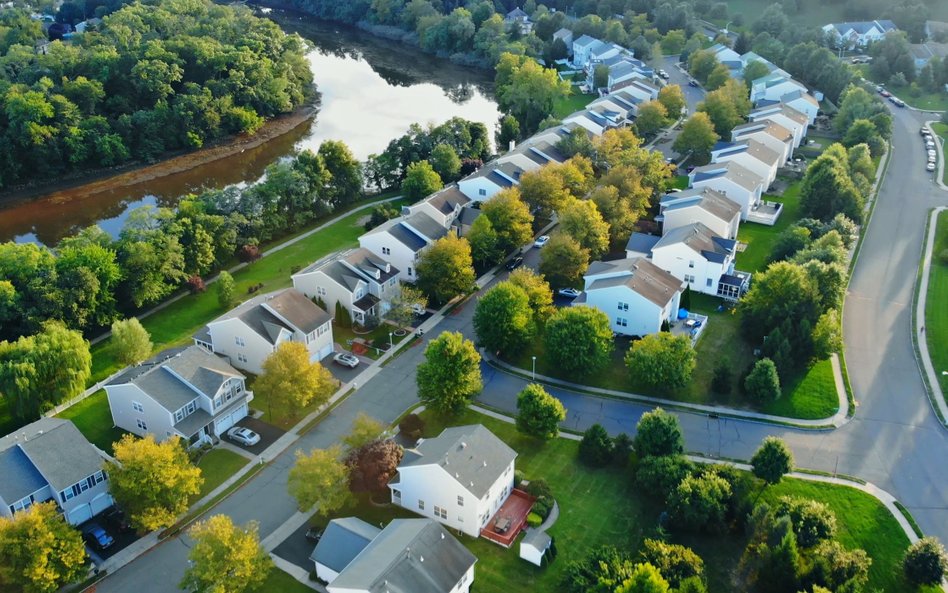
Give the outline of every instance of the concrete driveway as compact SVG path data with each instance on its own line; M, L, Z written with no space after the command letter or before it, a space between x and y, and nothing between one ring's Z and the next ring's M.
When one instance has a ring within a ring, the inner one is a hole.
M239 426L246 427L260 435L261 439L256 445L247 446L226 436L221 438L230 445L247 452L255 456L260 454L268 447L285 434L286 431L272 424L266 422L260 419L247 416L236 424Z

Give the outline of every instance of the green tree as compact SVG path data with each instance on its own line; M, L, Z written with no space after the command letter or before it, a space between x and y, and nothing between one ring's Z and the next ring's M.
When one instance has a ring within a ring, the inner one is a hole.
M714 91L724 86L724 85L730 78L730 71L726 65L718 63L710 72L705 82L705 87L710 91Z
M531 269L526 267L520 267L509 274L508 279L509 283L520 288L527 294L534 321L538 329L544 326L547 320L555 311L553 304L552 291L549 284L545 280L543 276L536 273Z
M874 123L868 119L856 119L846 132L842 140L843 145L847 147L855 147L856 145L863 144L867 145L873 157L881 156L885 149L885 142ZM870 176L874 171L874 166L868 172Z
M423 160L410 164L407 169L406 176L401 188L406 197L413 201L417 201L440 190L444 185L442 179L427 160Z
M367 444L380 439L386 428L381 422L371 417L361 410L352 423L349 434L343 438L343 443L350 449L357 449Z
M750 396L757 401L762 402L770 402L780 398L781 394L780 382L776 366L773 361L768 358L764 358L757 361L752 370L745 379L744 384L745 389Z
M533 338L536 328L528 296L524 290L509 282L501 282L487 291L477 302L473 323L479 345L491 352L509 354L518 352Z
M516 424L518 431L527 435L543 440L548 440L557 436L559 432L559 424L566 419L566 410L560 401L551 395L541 386L537 384L529 384L518 394Z
M187 510L190 497L198 493L204 480L200 469L192 464L179 438L171 437L158 444L151 434L139 439L127 433L113 445L115 462L106 462L105 470L109 477L111 493L120 507L128 513L131 524L141 531L150 531L170 526Z
M589 252L590 259L598 259L608 251L609 243L609 225L603 218L595 202L588 200L582 200L571 198L563 205L558 214L559 225L560 231L570 236L579 244L581 248Z
M663 577L657 568L648 563L636 564L630 576L626 579L615 589L615 593L666 593L671 590L669 584Z
M752 82L770 74L770 69L763 61L757 60L753 60L744 67L742 76L749 90Z
M566 233L559 232L553 234L548 242L540 251L539 271L550 283L554 287L574 286L579 283L589 264L590 254L574 239Z
M528 206L521 198L519 191L515 187L497 193L481 205L482 217L486 217L490 222L497 236L497 246L501 254L505 254L524 245L530 241L533 235L532 230L533 217Z
M473 262L475 267L483 269L498 264L503 258L503 253L499 246L499 237L493 227L491 220L482 213L474 221L466 236L471 248Z
M517 118L511 115L505 115L500 118L495 136L498 147L502 150L508 148L511 144L519 141L522 135L519 122Z
M269 555L260 543L256 522L251 522L245 527L235 526L229 516L219 514L194 524L188 531L189 536L194 542L189 552L189 565L179 586L183 589L197 593L244 593L258 590L266 580L274 565Z
M829 358L832 353L841 351L843 344L841 332L841 325L838 312L834 309L830 309L821 315L814 326L812 339L814 355L819 359L824 359Z
M304 343L288 341L281 344L264 361L262 367L263 372L254 382L254 391L268 404L268 417L273 420L273 405L276 404L278 410L283 409L284 420L294 415L308 406L319 406L326 402L339 383L327 369L318 362L311 362L309 351Z
M645 539L640 552L642 560L657 568L672 587L678 589L682 582L691 578L702 578L704 568L702 559L690 548L680 545L654 539Z
M579 458L585 463L593 467L602 467L608 464L612 460L613 452L613 442L604 428L600 424L596 423L588 428L583 434L579 447Z
M0 517L0 588L6 591L22 591L26 593L53 593L65 585L79 581L86 575L87 561L85 547L79 531L67 524L53 502L36 503L11 517Z
M362 196L364 184L361 164L355 157L346 144L340 141L326 140L319 145L318 154L322 159L327 173L332 181L328 186L324 196L334 208L349 204L357 200Z
M548 165L535 171L529 172L521 176L519 187L520 197L529 207L533 211L544 217L548 217L554 212L558 212L573 195L562 174L564 166Z
M567 376L588 376L602 369L610 360L614 347L609 318L601 310L584 306L560 308L547 322L545 333L545 343L546 351L554 367Z
M715 133L720 137L730 137L731 130L742 122L742 117L738 110L738 106L730 95L726 92L726 88L722 86L706 95L703 101L698 104L696 111L706 113L713 126ZM741 88L746 89L742 84Z
M404 328L410 326L415 317L417 309L426 309L428 304L428 300L421 291L407 284L400 285L398 294L393 296L390 302L390 307L386 315L387 319L400 328Z
M842 162L830 155L824 153L809 165L801 186L801 207L805 216L828 221L840 212L854 221L861 221L864 199L853 183L848 171L848 162Z
M769 266L765 272L757 275L751 289L741 301L742 330L754 341L760 340L782 324L786 320L792 320L798 330L804 322L811 326L818 316L820 297L817 284L801 265L788 262L778 262ZM808 345L804 342L797 341L801 345Z
M681 114L682 110L686 105L684 94L680 86L676 84L671 84L661 88L658 95L658 101L664 106L669 117L676 118Z
M433 302L442 304L457 296L466 292L474 286L475 276L470 245L466 239L449 234L437 241L423 252L417 264L418 286Z
M681 132L673 142L673 149L681 154L691 153L693 161L698 164L706 164L710 159L710 153L711 149L720 137L716 132L714 126L706 113L696 112L683 124Z
M690 53L688 57L688 68L690 75L703 84L707 79L708 76L719 63L714 53L708 50L701 50Z
M776 437L766 437L751 459L752 470L755 476L770 484L778 484L783 476L792 470L794 461L792 453L784 441Z
M349 469L342 460L342 449L338 444L326 449L313 449L307 455L300 450L296 451L296 460L288 475L288 489L302 511L307 511L315 506L318 513L325 517L345 508L351 501L349 486Z
M635 451L640 458L651 456L669 456L682 454L684 450L683 438L678 418L674 415L659 407L651 411L644 413L637 424L634 445Z
M868 575L872 560L863 549L846 550L838 541L823 541L814 551L812 558L813 564L806 579L818 583L823 583L830 588L823 591L834 591L861 590L868 579ZM815 585L812 593L818 593L817 589L819 585Z
M216 282L216 290L218 303L221 308L225 309L229 309L233 306L235 299L235 283L231 274L226 271L221 271Z
M910 546L906 552L903 561L904 574L909 582L917 586L937 586L948 572L948 553L943 545L934 537L929 536L921 539Z
M714 372L711 385L712 391L721 394L730 394L732 390L733 379L732 376L733 374L730 360L726 358L719 359L714 368Z
M452 146L443 143L436 146L432 150L430 160L431 167L438 175L441 180L449 181L453 181L457 179L459 175L461 167L461 161L456 151Z
M654 388L666 386L672 389L678 389L688 384L696 364L694 349L688 336L681 335L675 336L667 332L660 332L656 334L651 334L633 343L625 359L633 380L641 381Z
M462 334L455 332L443 332L440 336L429 342L425 349L425 361L418 366L416 379L419 391L419 399L427 405L442 413L459 413L483 387L480 369L481 358L472 342L463 338Z
M797 542L802 548L812 548L822 543L831 541L837 533L837 522L835 514L826 503L819 501L797 497L782 496L774 508L774 516L786 516L790 519Z
M118 361L125 365L135 365L150 357L153 347L149 334L136 317L116 321L111 324L111 340L118 355Z
M639 110L635 122L636 129L640 135L648 137L653 135L659 131L667 124L669 112L665 106L659 101L653 100L645 103L639 106Z
M594 67L593 76L593 89L607 88L608 84L609 72L609 67L604 64L598 64Z
M687 531L702 531L719 534L725 530L728 505L732 496L732 490L728 481L714 472L707 472L700 475L687 475L670 494L668 502L669 513L675 526Z
M694 472L694 464L681 455L650 456L640 458L635 469L635 483L643 491L653 493L658 500L665 500L684 478Z
M553 113L554 104L559 99L565 98L570 92L569 82L559 80L556 70L544 68L531 58L505 53L500 56L496 68L495 87L499 106L502 111L511 115L519 121L527 134L531 134L537 130L539 122Z

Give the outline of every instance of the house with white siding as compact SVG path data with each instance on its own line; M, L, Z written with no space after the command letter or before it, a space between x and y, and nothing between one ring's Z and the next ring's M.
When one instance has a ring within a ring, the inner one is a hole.
M461 209L471 203L471 199L464 195L455 184L451 184L415 204L403 206L401 214L406 217L416 213L423 212L445 227L449 227L460 213Z
M897 30L896 25L890 20L875 20L873 21L831 23L822 27L823 32L831 36L834 46L849 49L857 47L865 47L871 43L884 39L887 34Z
M749 121L756 122L771 121L778 124L791 131L794 138L793 148L798 148L807 134L807 128L809 124L809 119L806 114L785 104L780 103L756 108L751 111L749 115Z
M221 357L211 353L203 347L193 345L186 348L166 350L149 360L128 369L107 384L105 388L114 425L138 436L153 435L158 442L173 436L182 438L189 446L201 442L211 442L249 414L249 404L254 394L246 389L246 377Z
M209 323L193 336L194 343L213 353L227 357L233 366L254 374L262 374L265 360L285 342L297 342L305 345L313 362L319 361L333 353L332 316L294 287L271 293L256 296Z
M61 510L68 524L79 525L112 506L114 501L109 491L108 478L103 469L104 463L112 459L86 439L71 421L55 418L42 418L0 439L0 517L10 517L39 503L53 501Z
M400 217L386 222L359 237L360 246L382 260L389 263L398 270L400 280L414 282L417 278L417 262L422 252L430 245L448 233L448 228L424 212L418 212L406 217Z
M760 101L765 100L777 101L783 95L796 91L808 92L806 87L792 78L783 74L777 72L773 72L765 76L757 79L751 82L750 98L751 102L755 104Z
M735 162L752 172L764 180L765 189L771 185L776 178L777 171L781 164L780 154L772 150L763 144L752 139L734 143L726 142L717 142L711 150L711 163L718 163Z
M734 260L736 253L736 241L719 236L701 222L696 222L689 225L674 229L664 234L651 248L651 261L658 267L690 286L691 290L715 296L719 294L719 284L723 275L732 275L734 271Z
M739 206L719 192L708 188L692 188L663 196L660 201L660 214L655 220L662 223L662 235L666 234L673 230L699 222L703 224L717 235L729 239L736 239L739 228L741 211Z
M731 142L739 142L753 139L763 144L780 155L780 166L784 165L791 158L794 146L794 135L789 129L772 121L761 121L757 122L750 122L739 125L732 129Z
M458 187L463 194L472 200L480 202L485 201L502 190L519 185L520 178L525 171L513 162L498 159L485 165L458 182Z
M754 208L760 204L765 186L765 180L755 173L735 162L714 163L696 168L689 174L690 184L693 188L707 188L712 189L722 194L728 199L736 203L741 209L741 221L746 220Z
M744 65L740 54L736 52L728 46L719 43L711 46L708 50L716 57L719 62L727 67L731 74L731 77L739 77Z
M660 88L651 83L637 78L619 83L610 89L609 96L617 96L621 98L625 98L629 101L637 104L657 99Z
M797 89L779 97L776 102L786 105L803 113L807 116L809 125L813 126L820 109L819 103L815 97L807 92ZM757 103L761 107L771 104L767 100Z

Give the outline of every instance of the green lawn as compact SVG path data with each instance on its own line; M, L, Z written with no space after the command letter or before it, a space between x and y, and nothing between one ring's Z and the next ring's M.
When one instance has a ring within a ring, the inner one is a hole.
M196 465L201 469L204 480L199 493L191 497L188 505L192 505L215 489L247 464L250 460L238 454L222 448L214 448L205 453Z
M672 177L669 189L687 189L689 186L689 177L686 175L677 175Z
M263 412L259 419L286 430L298 423L300 420L319 407L318 403L313 402L301 408L296 407L285 402L275 400L271 402L269 398L262 392L254 391L254 398L250 404L250 408ZM253 392L256 376L248 374L247 388Z
M909 106L924 110L941 111L948 110L948 92L941 90L933 92L919 92L918 96L914 96L910 91L909 87L905 86L894 86L885 81L887 90L906 102Z
M945 305L948 300L948 255L941 257L939 256L948 249L948 211L944 211L939 214L934 232L936 233L933 249L929 283L927 289L925 320L925 334L933 367L938 378L943 394L948 394L948 376L941 373L948 369L948 350L945 346L948 341L948 309Z
M737 269L754 273L765 269L774 244L780 233L800 218L800 182L795 182L790 184L781 196L765 196L765 200L780 202L784 205L783 211L774 226L770 226L749 222L741 223L737 240L747 245L745 250L737 255L735 264Z
M948 124L937 122L931 125L934 131L941 139L942 154L944 155L945 150L948 150ZM948 184L948 166L943 166L943 183Z
M341 327L333 322L333 334L334 340L345 348L351 351L351 341L357 339L362 339L370 345L374 343L378 340L387 348L390 343L398 345L408 335L398 336L392 335L390 340L389 333L393 334L396 329L394 326L386 323L381 324L373 330L367 333L356 333L352 329ZM379 350L370 346L364 355L374 359L379 359L385 350Z
M593 94L584 94L574 87L571 94L565 98L557 100L554 104L553 117L561 119L575 112L583 109L591 102L598 97Z
M278 568L273 568L264 583L258 591L280 593L312 593L313 589L301 583L284 571Z
M75 425L88 440L107 453L112 454L112 444L121 438L125 431L113 427L113 422L105 390L100 390L78 403L62 411L57 417L72 420Z

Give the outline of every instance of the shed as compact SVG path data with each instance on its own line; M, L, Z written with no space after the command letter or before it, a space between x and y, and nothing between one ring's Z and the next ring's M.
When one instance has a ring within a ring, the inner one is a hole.
M520 546L520 557L525 560L537 566L541 566L543 556L551 546L552 542L552 538L545 532L534 529L529 531L521 541Z

